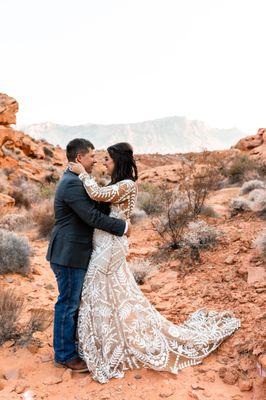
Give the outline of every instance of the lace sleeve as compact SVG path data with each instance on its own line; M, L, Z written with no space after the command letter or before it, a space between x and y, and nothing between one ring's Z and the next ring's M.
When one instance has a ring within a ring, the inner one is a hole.
M83 183L84 187L88 194L91 199L98 201L104 202L119 203L125 200L128 195L135 189L135 183L130 180L124 180L115 184L104 187L100 187L95 180L90 174L86 173L81 173L79 177Z

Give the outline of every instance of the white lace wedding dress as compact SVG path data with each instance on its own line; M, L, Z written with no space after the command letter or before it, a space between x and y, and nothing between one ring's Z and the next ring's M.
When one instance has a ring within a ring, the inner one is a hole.
M174 373L187 366L200 364L203 359L219 346L221 342L240 327L240 321L227 311L221 312L209 311L202 309L195 312L181 325L175 325L160 314L150 303L136 283L126 261L128 245L126 236L120 237L96 229L94 235L94 248L84 283L78 321L78 335L80 355L85 361L93 379L101 383L105 383L112 378L121 378L124 374L123 370L144 367L160 371L168 371ZM125 180L113 185L102 188L98 186L93 178L87 174L81 174L80 177L89 196L94 200L111 202L111 216L121 218L128 219L134 207L137 190L135 182L129 180Z

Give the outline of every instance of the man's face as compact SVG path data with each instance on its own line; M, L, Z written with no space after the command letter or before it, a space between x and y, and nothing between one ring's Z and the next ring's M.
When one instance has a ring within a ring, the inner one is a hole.
M86 171L86 172L91 173L93 168L93 165L96 163L95 158L95 150L90 148L87 153L83 154L78 153L76 160L77 161L82 164Z

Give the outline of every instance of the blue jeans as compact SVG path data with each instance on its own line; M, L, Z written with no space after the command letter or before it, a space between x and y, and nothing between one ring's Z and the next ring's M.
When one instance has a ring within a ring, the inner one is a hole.
M64 363L78 357L76 346L76 333L78 312L83 284L86 272L85 269L62 266L57 264L51 263L51 267L55 275L57 282L59 294L55 307L54 320L54 335L53 342L56 362Z

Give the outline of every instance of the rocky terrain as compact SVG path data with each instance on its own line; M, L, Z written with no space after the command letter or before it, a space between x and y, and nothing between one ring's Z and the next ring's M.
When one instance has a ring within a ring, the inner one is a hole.
M38 224L27 223L18 230L12 229L19 237L26 237L30 245L30 271L24 276L17 273L0 273L0 289L11 289L23 297L25 303L19 324L28 319L33 310L38 310L43 317L43 321L28 340L21 343L16 338L5 340L0 348L0 398L4 400L22 399L77 400L106 400L110 399L125 400L137 399L148 400L167 399L172 400L261 400L265 399L266 359L266 272L265 260L254 242L265 226L265 219L251 207L233 214L229 201L239 197L244 201L248 196L243 189L243 181L230 184L228 176L220 187L208 194L206 204L212 206L213 214L204 216L204 220L214 228L223 231L223 235L217 244L201 253L201 261L189 266L178 258L176 252L164 246L160 236L154 228L155 214L148 215L133 225L128 261L139 260L149 261L150 268L141 287L143 292L160 312L176 324L182 323L192 312L204 307L217 310L232 310L241 321L242 326L199 366L186 368L176 376L144 369L127 372L125 378L114 380L104 386L92 381L89 374L72 374L70 370L56 369L53 364L52 335L52 323L53 308L57 295L56 282L45 257L48 239L39 235ZM43 199L38 198L37 204L27 209L18 205L14 190L21 180L35 186L41 191L54 185L64 170L66 161L62 150L44 141L33 139L26 134L12 129L10 125L15 123L15 114L19 108L17 102L8 96L0 95L0 165L1 171L0 192L0 226L3 216L23 214L28 220L32 209L41 210ZM188 161L194 159L198 168L202 163L201 154L188 153L167 155L136 155L140 173L140 192L149 186L159 187L164 180L174 189L179 182L184 159ZM259 130L257 135L242 140L231 150L212 152L211 156L219 161L230 160L246 154L265 163L265 130ZM96 169L98 176L104 175L100 163L104 153L97 152L99 163Z

